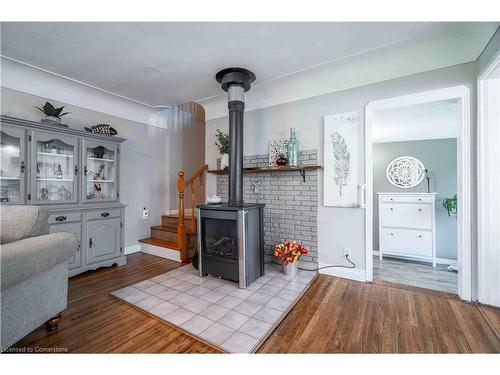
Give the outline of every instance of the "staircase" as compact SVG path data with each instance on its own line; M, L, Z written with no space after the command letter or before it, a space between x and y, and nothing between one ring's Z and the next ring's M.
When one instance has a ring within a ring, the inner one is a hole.
M197 185L199 196L198 203L204 203L205 199L205 173L209 165L204 165L190 178L185 181L183 170L178 173L177 187L179 199L178 213L172 214L162 215L161 220L161 225L151 226L151 237L140 240L141 250L147 253L186 263L191 259L195 252L197 241L197 233L196 200ZM186 188L190 189L191 208L188 212L185 208L185 201L184 199Z

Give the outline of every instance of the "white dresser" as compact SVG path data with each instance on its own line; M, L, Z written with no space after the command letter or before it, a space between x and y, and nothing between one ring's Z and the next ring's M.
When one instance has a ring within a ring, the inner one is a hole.
M384 255L390 255L394 257L399 257L431 262L436 267L436 248L435 199L436 193L378 193L379 199L379 255L381 260Z

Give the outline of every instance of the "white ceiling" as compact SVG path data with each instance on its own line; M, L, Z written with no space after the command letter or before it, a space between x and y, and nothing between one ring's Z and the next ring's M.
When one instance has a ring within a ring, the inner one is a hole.
M449 138L453 138L457 137L460 108L457 101L453 100L447 101L440 101L416 105L380 110L373 113L372 131L373 143L378 143L421 140Z
M257 76L256 84L292 74L310 68L377 49L394 49L457 33L491 33L492 24L482 23L204 23L1 23L1 55L31 65L149 105L175 105L190 101L197 101L220 94L221 90L214 78L216 71L229 66L241 66L253 70Z

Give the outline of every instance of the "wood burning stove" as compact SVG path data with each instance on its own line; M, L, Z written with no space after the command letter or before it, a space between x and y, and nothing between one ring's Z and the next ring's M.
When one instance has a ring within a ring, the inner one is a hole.
M246 69L238 68L228 68L217 73L216 78L224 90L228 92L230 150L229 155L229 199L228 203L198 206L198 267L201 277L209 274L238 282L240 288L245 288L253 281L264 274L263 208L264 204L243 204L243 133L244 93L250 89L252 83L255 79L255 75Z

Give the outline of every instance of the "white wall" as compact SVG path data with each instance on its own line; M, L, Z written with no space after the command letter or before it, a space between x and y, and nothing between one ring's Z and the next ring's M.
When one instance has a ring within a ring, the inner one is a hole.
M128 139L121 145L120 183L120 201L127 206L125 212L125 247L132 246L137 244L138 239L149 237L150 226L160 224L160 215L166 212L168 208L168 175L167 171L168 147L168 130L127 120L51 99L49 99L53 105L68 105L67 110L72 113L63 118L65 123L76 129L81 129L85 126L94 125L98 123L108 123L118 131L119 136ZM36 109L32 107L35 105L43 105L45 98L1 87L1 114L29 120L39 121L43 115ZM142 207L148 207L150 211L150 220L142 220Z
M364 108L369 101L459 85L466 85L472 87L472 115L475 119L475 89L476 63L474 62L412 75L337 92L278 105L245 113L244 154L249 155L267 153L267 144L270 139L287 138L290 126L297 128L300 150L318 149L318 160L323 161L323 119L325 115L356 110L360 112L359 129L359 183L364 182ZM319 262L325 264L337 264L343 262L343 247L352 248L352 257L358 269L365 270L364 225L364 211L360 209L323 207L322 186L322 172L320 180L318 224L319 248ZM228 118L224 117L207 121L206 138L206 162L214 169L216 165L217 151L214 143L215 128L228 129ZM215 176L208 176L207 193L215 193ZM474 120L472 128L476 129Z

